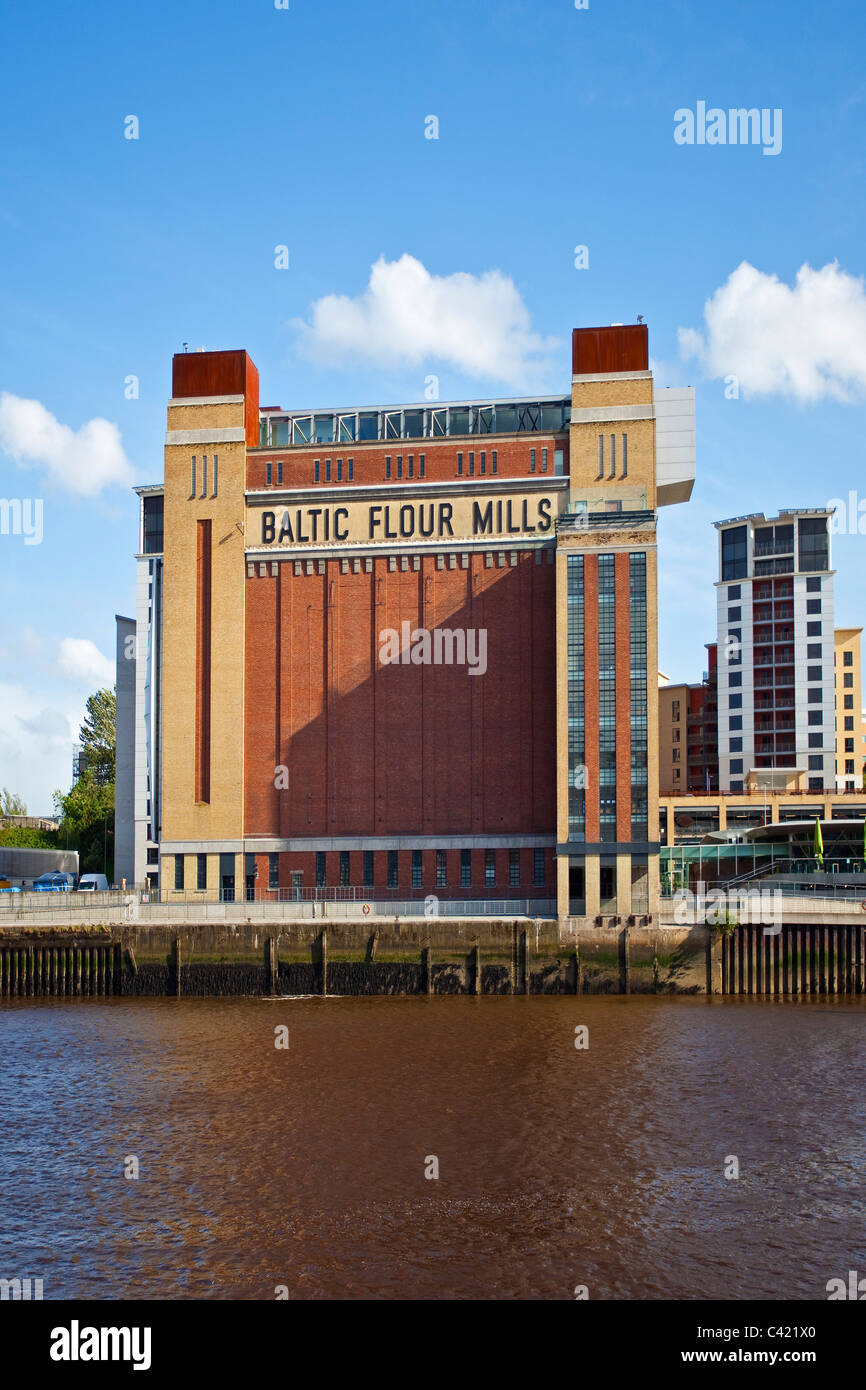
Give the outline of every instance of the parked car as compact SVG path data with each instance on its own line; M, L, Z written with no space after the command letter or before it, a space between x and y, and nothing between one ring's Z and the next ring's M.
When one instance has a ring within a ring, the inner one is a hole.
M34 880L33 887L33 892L68 892L74 890L76 876L72 873L56 871L43 874Z
M105 891L109 891L109 883L106 875L98 873L88 873L82 875L79 879L77 887L78 891L86 891L90 892Z

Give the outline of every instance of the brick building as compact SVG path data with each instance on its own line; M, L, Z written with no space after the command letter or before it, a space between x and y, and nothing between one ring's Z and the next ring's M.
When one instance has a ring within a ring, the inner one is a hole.
M555 396L312 411L259 408L257 371L244 351L175 355L162 484L142 488L134 680L123 683L135 699L134 880L158 882L162 895L287 897L340 889L357 897L534 898L565 916L652 910L658 888L657 728L656 653L656 508L689 497L695 468L692 390L654 388L645 325L614 326L574 333L571 390Z

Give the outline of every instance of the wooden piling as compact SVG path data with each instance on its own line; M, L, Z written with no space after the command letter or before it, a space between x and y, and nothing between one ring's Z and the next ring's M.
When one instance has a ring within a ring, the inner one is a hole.
M621 984L621 993L630 995L630 942L629 929L626 924L621 933L621 955L620 962Z
M520 993L528 996L530 989L529 939L527 929L522 928L520 938Z
M328 960L327 929L323 927L320 936L320 951L321 955L320 970L320 992L322 996L327 996L327 972Z
M472 945L471 958L471 966L472 982L471 993L476 996L481 995L482 970L480 946L477 941Z
M181 997L181 991L182 948L180 936L178 934L174 939L173 947L174 967L174 972L173 991L176 997Z
M432 948L428 945L422 948L421 955L422 981L422 988L424 993L429 996L433 994L432 967Z
M378 945L380 932L377 926L372 932L368 940L366 952L366 963L371 964L375 961Z
M572 955L573 983L573 994L580 995L582 991L581 966L579 947L576 947Z

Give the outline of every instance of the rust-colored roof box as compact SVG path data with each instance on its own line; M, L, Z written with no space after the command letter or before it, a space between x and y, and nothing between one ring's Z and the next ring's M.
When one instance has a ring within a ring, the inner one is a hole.
M224 351L178 353L173 356L172 373L172 398L187 398L238 395L245 396L245 426L247 447L257 447L259 437L259 379L257 369L245 350L228 350Z
M648 326L644 324L636 324L574 329L573 334L573 375L610 374L629 371L647 371L649 366L648 347Z

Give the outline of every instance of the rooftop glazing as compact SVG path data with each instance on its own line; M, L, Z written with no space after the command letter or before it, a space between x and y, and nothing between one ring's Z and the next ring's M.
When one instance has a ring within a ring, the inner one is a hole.
M289 413L267 410L261 411L259 446L272 448L334 445L407 439L427 439L530 432L552 434L567 429L570 419L571 399L557 396L536 398L381 407L366 409L327 410Z

